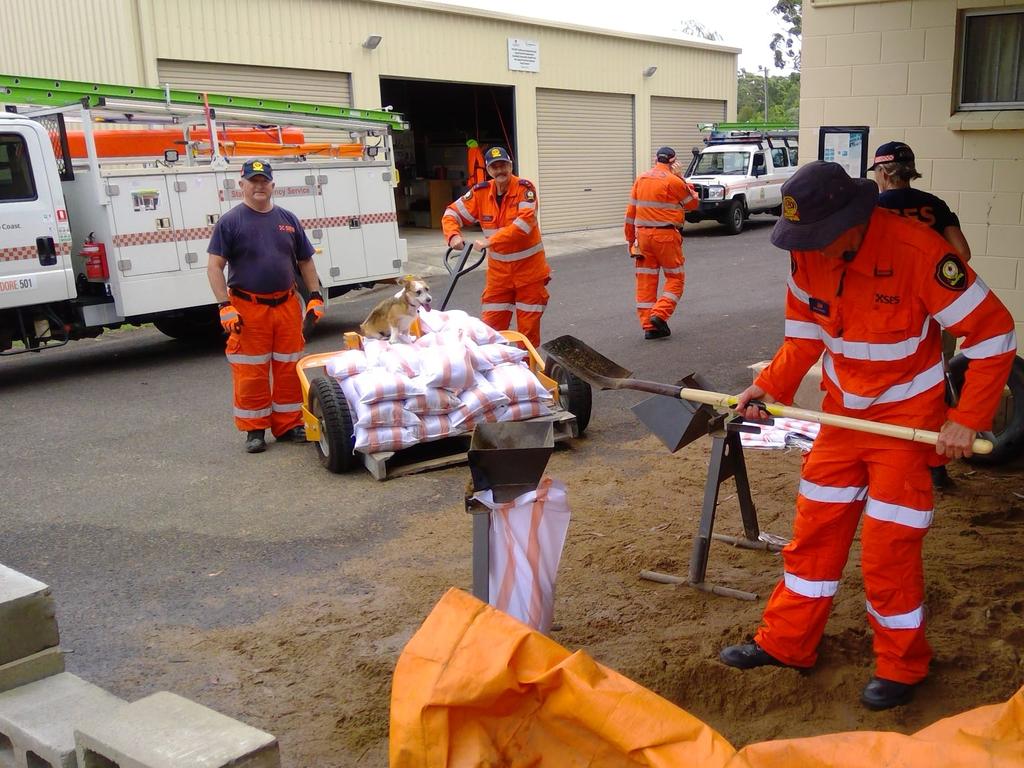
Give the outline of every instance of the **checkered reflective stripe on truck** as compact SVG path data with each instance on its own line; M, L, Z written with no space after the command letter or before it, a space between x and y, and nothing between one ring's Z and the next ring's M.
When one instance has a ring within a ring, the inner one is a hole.
M35 245L21 246L11 248L0 248L0 261L13 261L33 259L38 257L38 251ZM68 244L57 244L57 253L60 255L67 255L71 253L71 246Z

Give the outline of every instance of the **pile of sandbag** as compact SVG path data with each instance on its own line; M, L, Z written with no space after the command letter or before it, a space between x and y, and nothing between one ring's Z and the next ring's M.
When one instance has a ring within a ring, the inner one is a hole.
M391 344L386 340L363 339L362 349L344 351L328 361L327 373L339 380L355 425L355 449L367 453L399 450L416 444L470 432L477 423L524 420L551 414L552 396L528 367L526 351L509 344L500 333L465 312L456 310L448 312L420 312L420 323L424 333L411 344Z

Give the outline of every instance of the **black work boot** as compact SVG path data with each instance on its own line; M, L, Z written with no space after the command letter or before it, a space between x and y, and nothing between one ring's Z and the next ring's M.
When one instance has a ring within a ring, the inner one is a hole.
M665 337L670 336L671 332L666 320L656 315L650 315L650 323L654 326L654 330L658 331L661 335L661 337Z
M755 643L728 646L720 651L719 658L725 664L743 670L769 665L786 667L790 666L775 658Z
M306 442L306 435L304 427L305 426L299 425L285 432L280 435L276 436L276 441L281 442Z
M863 690L861 696L861 701L867 708L878 711L888 709L906 704L912 699L916 685L897 682L873 676Z
M938 490L948 490L954 487L954 483L949 476L945 466L940 466L936 467L930 467L930 471L933 489Z
M247 439L245 445L246 452L251 453L259 453L266 450L266 444L264 434L264 430L249 430L247 433Z

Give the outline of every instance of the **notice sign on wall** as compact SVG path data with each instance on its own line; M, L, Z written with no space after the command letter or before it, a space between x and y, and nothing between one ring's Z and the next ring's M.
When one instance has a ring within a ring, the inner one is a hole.
M513 71L539 72L539 42L515 38L508 38L508 70Z

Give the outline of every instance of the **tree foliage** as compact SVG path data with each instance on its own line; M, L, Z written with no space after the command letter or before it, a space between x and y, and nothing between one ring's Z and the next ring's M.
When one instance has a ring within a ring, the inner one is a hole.
M680 30L683 34L711 41L720 41L724 39L719 32L708 27L694 19L690 19L682 22Z
M776 68L784 69L789 63L796 71L800 70L800 44L802 33L802 0L776 0L772 13L780 16L786 28L784 33L775 33L769 47L773 51Z
M800 73L794 72L788 75L767 77L768 122L789 122L798 125L800 96ZM765 120L765 76L760 73L752 73L741 69L737 76L738 91L737 106L737 122L761 122Z

